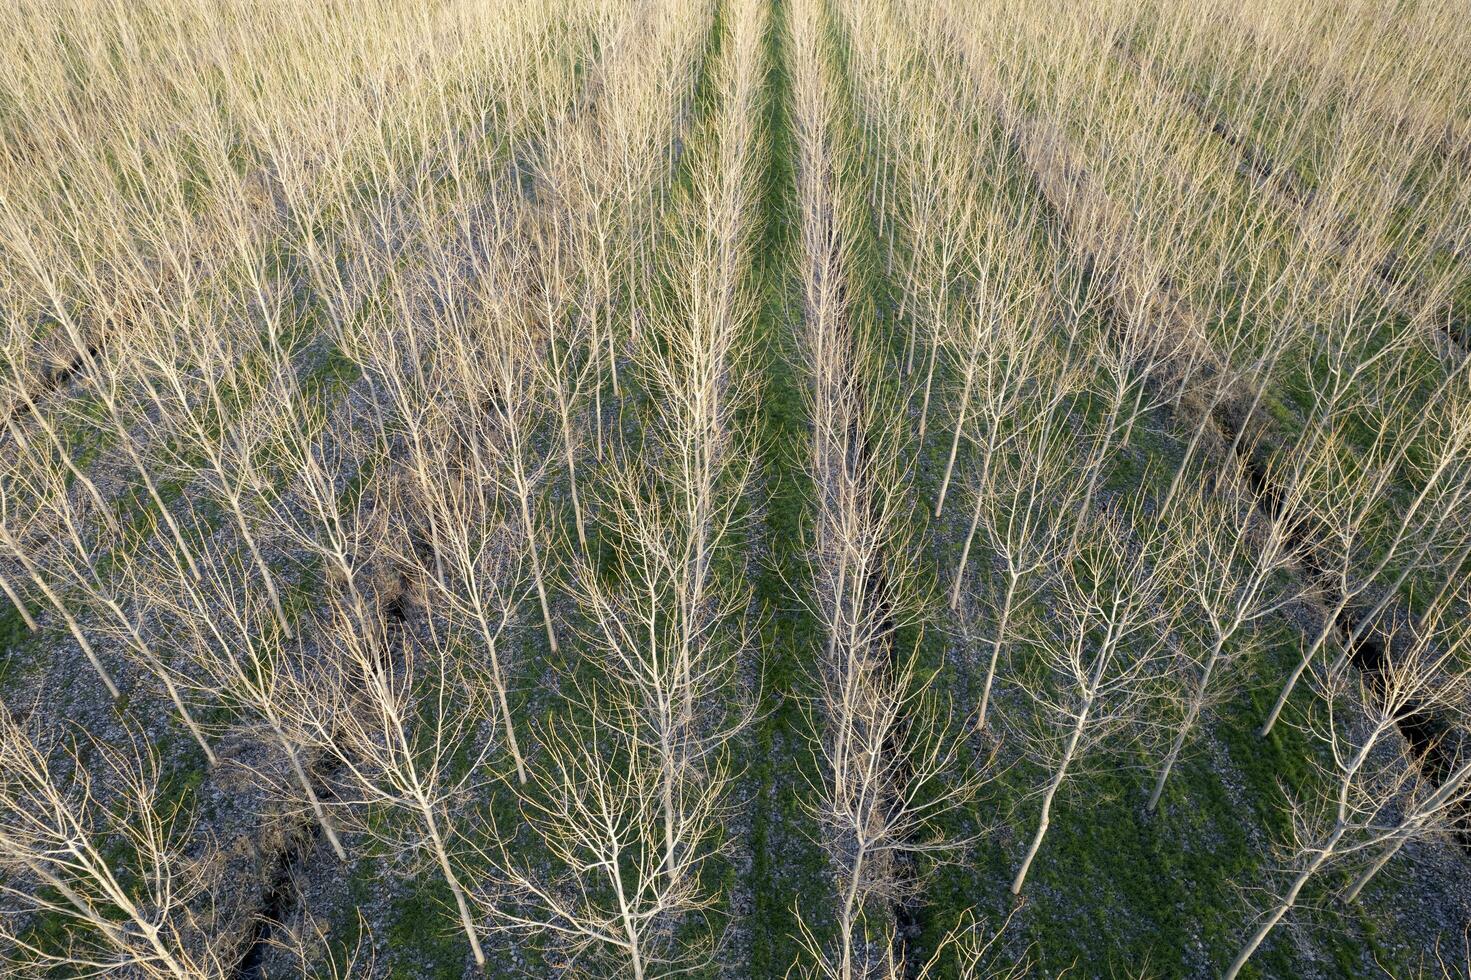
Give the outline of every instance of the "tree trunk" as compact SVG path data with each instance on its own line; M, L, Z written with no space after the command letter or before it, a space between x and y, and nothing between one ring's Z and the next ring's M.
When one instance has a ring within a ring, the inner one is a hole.
M312 787L295 748L280 729L273 723L277 737L287 755L295 775L306 796L316 818L338 859L344 863L347 859L347 855L336 834L327 819L324 808Z
M469 940L477 966L484 970L486 961L465 896L464 891L452 868L432 810L424 803L424 808L426 822L440 867L456 901L462 925Z
M964 427L972 388L972 380L968 373L959 411L946 466L939 490L934 514L937 518L941 515L958 453L958 447Z
M969 555L977 530L986 499L984 488L977 489L977 497L975 507L969 529L964 542L961 555L956 568L955 579L950 598L950 609L958 609L959 599Z
M519 494L522 517L532 564L534 582L539 601L550 650L554 654L560 650L550 614L547 592L545 587L540 553L536 542L528 498L529 492L522 483Z
M981 698L976 726L978 730L985 728L991 691L1008 622L1018 578L1015 574L1009 574L1009 580L992 645L991 655Z
M1361 874L1344 894L1341 900L1345 903L1352 903L1367 884L1398 852L1424 821L1426 815L1445 805L1446 801L1471 777L1471 763L1467 763L1449 776L1437 791L1420 806L1417 812L1402 822L1389 845Z
M264 559L249 528L238 501L231 500L231 509L242 537L265 586L273 611L286 639L291 640L294 634L292 627L286 615L274 577Z
M516 737L504 685L498 679L497 684L497 696L504 720L504 725L509 749L516 765L518 781L521 785L525 785L528 779L523 757Z
M566 462L569 481L570 496L574 514L574 522L580 549L583 554L587 554L587 543L583 513L579 494L575 464L575 456L573 452L570 419L567 413L562 412L562 423Z
M0 588L17 612L30 632L38 631L38 626L18 594L14 589L8 578L0 572Z
M1346 592L1328 615L1311 646L1289 676L1272 709L1259 732L1260 737L1266 737L1272 730L1296 685L1326 641L1348 601Z
M1086 707L1075 724L1063 756L1043 798L1040 820L1034 837L1011 885L1010 890L1013 895L1019 895L1031 865L1037 854L1050 824L1050 810L1056 794L1065 776L1068 767L1074 754L1087 718Z
M117 433L142 481L149 496L169 530L170 534L183 556L193 578L196 582L202 580L202 573L171 512L159 494L152 478L137 453L130 436L114 413L114 422Z
M936 366L938 347L938 342L931 343L931 350L928 363L922 401L922 408L917 430L917 444L922 448L925 436L927 423L927 417L931 401L932 384Z
M1212 652L1208 658L1193 700L1187 715L1178 731L1170 749L1147 806L1148 811L1153 812L1156 808L1166 782L1189 734L1199 719L1213 672L1220 656L1222 641L1218 639Z
M1223 980L1234 980L1244 965L1280 921L1294 905L1303 887L1332 854L1334 849L1346 830L1346 826L1340 822L1329 840L1308 865L1300 872L1285 896L1243 948L1223 976Z

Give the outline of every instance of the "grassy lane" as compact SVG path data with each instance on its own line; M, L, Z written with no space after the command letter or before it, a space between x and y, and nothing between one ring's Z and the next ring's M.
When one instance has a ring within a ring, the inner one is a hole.
M760 638L763 713L751 733L746 784L741 795L750 802L749 866L745 869L743 887L750 898L748 959L737 976L780 977L795 959L793 901L811 908L821 893L825 864L802 806L806 727L797 695L819 637L819 625L795 591L807 577L803 544L813 493L803 462L810 437L799 340L801 300L796 268L795 148L793 139L785 21L789 12L785 0L776 0L768 34L768 79L763 126L764 158L754 275L759 303L755 326L753 369L765 379L760 401L741 423L754 431L758 468L751 498L756 514L754 547L760 560L754 578L755 599L764 614Z

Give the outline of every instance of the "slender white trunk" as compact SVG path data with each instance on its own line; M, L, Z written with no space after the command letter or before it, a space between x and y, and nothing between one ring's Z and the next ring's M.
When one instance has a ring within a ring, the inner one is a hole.
M1204 412L1185 450L1164 496L1158 508L1158 513L1167 514L1181 483L1183 477L1203 435L1211 420L1211 412L1214 408L1214 404Z
M1075 752L1088 716L1086 706L1077 719L1063 755L1044 795L1038 827L1026 854L1009 889L1013 895L1019 895L1026 877L1050 825L1050 811L1056 794L1063 780Z
M986 723L989 701L1001 649L1003 644L1018 580L1016 573L1009 573L1008 584L993 640L990 660L983 688L976 727L983 730Z
M426 822L439 865L447 883L455 898L462 925L470 943L476 964L483 969L486 962L485 957L462 886L449 861L433 810L427 803L421 801Z
M672 882L675 869L675 783L676 775L672 749L669 743L670 736L669 731L672 726L666 712L664 730L660 735L663 773L661 792L664 811L664 826L665 848L664 867Z
M1351 903L1355 901L1362 890L1377 874L1398 852L1409 839L1408 833L1396 836L1390 844L1360 875L1343 895L1341 900L1345 903Z
M1433 813L1445 804L1471 776L1471 763L1467 763L1446 778L1439 789L1419 807L1417 812L1405 820L1396 831L1390 843L1372 863L1356 879L1342 897L1343 902L1352 903L1367 884L1398 852L1424 822L1427 814Z
M930 406L933 378L935 373L938 348L938 343L932 343L927 369L922 401L922 409L918 425L917 438L918 445L922 447L926 432L928 411Z
M1346 591L1325 619L1312 644L1290 674L1274 705L1259 732L1260 737L1266 737L1272 730L1299 680L1325 643L1348 601L1348 596Z
M92 646L73 615L50 585L34 563L13 538L5 534L4 539L7 546L17 559L28 576L41 592L46 600L62 618L66 626L113 699L120 697L119 692L108 671L103 667ZM5 529L0 526L0 533Z
M591 411L593 428L595 435L595 454L598 461L603 460L604 450L604 440L602 422L602 398L601 385L596 375L595 368L593 389L594 397ZM596 346L596 338L593 345Z
M968 372L959 410L946 467L938 493L935 511L936 518L941 515L957 457L959 444L964 428L969 401L971 396L972 380Z
M977 497L970 525L962 548L962 552L956 567L955 578L950 597L950 609L958 609L959 600L969 556L982 514L986 500L984 488L977 490Z
M108 671L101 663L99 658L74 616L53 594L50 599L61 615L70 632L89 662L104 684L111 697L115 699L120 698L120 693Z
M286 640L291 640L295 633L285 613L275 579L256 543L238 501L232 499L231 508L238 528L264 585L275 616Z
M144 934L155 955L163 964L168 973L179 980L195 980L199 973L185 968L179 961L174 953L162 941L158 927L149 922L135 909L130 909L134 919L134 923Z
M38 631L38 625L6 576L0 573L0 588L17 612L28 629L32 632Z
M46 420L22 385L18 385L19 392L28 409L74 480L81 484L92 498L97 508L99 517L109 529L116 530L117 526L115 516L96 486L76 465L68 447L63 444L53 428ZM12 417L8 424L13 436L20 445L25 446L28 442Z
M845 893L841 916L841 977L845 980L851 980L854 971L853 942L853 930L858 911L858 888L865 861L865 849L860 846L851 869L849 886Z
M1303 887L1330 857L1347 828L1340 822L1329 840L1313 859L1299 874L1284 897L1245 945L1223 976L1223 980L1234 980L1244 965L1281 920L1295 904Z
M1207 661L1187 714L1177 732L1151 795L1147 809L1151 812L1155 811L1166 782L1187 738L1199 720L1213 673L1220 657L1223 641L1218 639Z
M202 580L202 575L194 556L172 514L157 490L153 480L136 451L131 438L119 419L114 415L115 429L144 485L150 499L164 521L177 547L182 554L194 580L198 581Z
M131 645L152 669L164 687L187 729L201 749L211 767L217 765L217 759L174 682L169 671L155 654L115 601L108 599L107 605L114 617L126 627Z
M1104 459L1114 439L1119 411L1122 406L1123 392L1120 390L1110 411L1106 425L1102 429L1101 441L1089 457L1087 466L1088 474L1078 511L1075 517L1075 523L1069 546L1070 550L1076 550L1080 539L1091 512L1098 485L1102 475Z
M587 551L587 542L583 514L578 487L570 419L570 414L564 410L561 414L563 432L565 456L569 482L571 504L574 512L574 523L580 549L584 555Z
M547 593L545 586L540 551L537 543L528 499L529 491L523 481L518 480L520 508L532 565L533 578L539 601L550 649L553 654L558 652L559 646L551 618Z
M524 760L518 744L510 711L505 687L499 676L499 667L494 668L496 675L495 681L499 706L504 720L503 724L506 733L508 748L512 755L517 769L518 782L522 785L526 784L528 778Z
M328 821L324 808L313 788L301 762L296 748L277 725L272 721L278 741L287 755L294 774L306 797L316 818L338 859L344 863L347 859L347 855L335 832Z
M644 967L640 944L640 939L632 911L628 905L620 871L617 863L618 859L616 853L609 866L619 906L620 914L627 940L626 945L634 980L644 980Z
M209 765L213 767L218 764L218 760L203 733L166 670L159 670L159 676L170 698L189 732L203 752Z
M613 323L614 319L612 306L613 302L612 291L611 269L605 268L604 300L605 320L605 334L607 345L607 351L614 398L621 398L620 384L616 359ZM635 331L637 326L635 321Z

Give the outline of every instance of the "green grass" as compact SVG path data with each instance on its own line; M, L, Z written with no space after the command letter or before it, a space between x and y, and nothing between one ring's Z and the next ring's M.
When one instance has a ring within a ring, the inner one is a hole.
M768 77L762 138L766 149L755 277L762 306L754 324L756 357L752 368L765 380L758 406L742 415L740 424L753 427L759 466L753 489L760 494L760 556L753 580L755 599L765 616L759 636L763 712L752 733L745 796L752 801L750 820L750 870L744 886L751 899L748 975L759 977L781 976L796 957L794 905L806 913L821 905L826 889L826 860L814 845L809 815L802 805L803 789L793 767L805 767L806 723L795 695L804 688L812 653L821 642L819 625L792 590L808 576L803 546L813 493L805 465L809 435L798 335L802 299L798 287L795 194L795 157L784 29L785 1L774 4L767 44Z
M1255 733L1301 640L1288 623L1272 622L1262 647L1237 668L1256 680L1215 713L1174 772L1157 814L1143 811L1150 786L1149 760L1127 748L1070 778L1030 878L1008 948L1035 947L1041 974L1109 975L1147 965L1158 976L1183 976L1223 966L1249 926L1245 890L1270 883L1270 841L1288 831L1282 793L1312 790L1314 745L1287 723L1262 740ZM737 974L778 978L797 957L795 906L828 938L832 874L806 807L808 722L800 709L823 633L802 601L811 586L804 548L815 498L805 462L811 433L802 360L792 93L783 28L787 0L776 0L768 37L755 263L747 278L760 303L750 335L760 394L738 410L736 424L752 439L759 465L739 514L750 526L749 576L759 620L760 716L738 744L736 792L749 834L710 868L710 886L749 897L749 917L723 907L717 914L741 927L744 943L730 952ZM981 835L964 860L927 873L914 914L920 950L931 950L961 911L974 908L997 924L1013 908L1006 888L1034 824L1041 772L1024 763L999 771L979 802L944 825L954 836ZM335 893L345 904L333 909L334 937L349 947L359 934L351 905L384 905L388 923L376 940L392 977L459 977L467 954L448 889L433 868L385 889L386 861L364 851ZM941 365L925 444L907 430L915 545L924 555L917 590L943 596L970 516L964 476L978 464L973 446L963 445L945 516L929 518L950 445L949 370ZM850 295L856 321L881 339L881 362L864 366L874 397L915 403L915 378L900 371L909 324L901 320L879 237L885 221L902 226L903 214L877 215L853 245ZM1393 909L1414 885L1386 875L1352 911L1307 919L1331 924L1310 934L1315 969L1331 976L1358 977L1366 948L1391 968L1408 968ZM295 305L289 344L313 352L299 379L306 400L323 407L310 424L326 425L332 405L362 374L349 354L319 339L328 326L308 289ZM1180 420L1155 411L1135 429L1128 449L1111 458L1101 486L1105 493L1164 489L1159 461L1178 459L1183 443ZM1013 171L990 175L980 195L1032 204L1041 215L1024 231L1040 269L1057 260L1074 269L1089 265L1019 159ZM936 690L962 698L979 687L949 615L936 607L895 641L918 649L923 670ZM884 167L881 138L863 132L851 79L853 54L831 9L831 53L842 81L838 108L857 149L836 168L858 198ZM1273 433L1265 452L1283 451L1311 413L1311 383L1324 368L1299 358L1261 403ZM84 469L110 444L97 402L82 394L58 416L62 439ZM694 81L689 132L713 140L709 120L717 104L711 68L729 37L728 9L721 3ZM575 642L554 661L534 620L514 652L519 679L534 685L548 672L586 677ZM157 533L158 516L139 492L129 491L115 502L128 539L117 555L104 556L101 570L147 546ZM33 644L16 609L0 603L0 684L11 689ZM204 773L193 745L171 746L165 800L188 808L200 794ZM309 562L285 583L285 603L292 620L308 618L327 588L318 562ZM1283 930L1253 960L1249 976L1293 976L1306 967ZM523 732L554 712L555 695L534 689L512 703ZM596 520L590 530L595 563L612 577L620 539ZM649 394L630 370L620 407L640 421L649 417ZM1084 395L1069 407L1081 431L1096 429L1104 417L1096 396ZM1385 315L1357 341L1368 351L1406 329L1403 321ZM1243 177L1213 188L1220 208L1236 207L1252 190ZM488 804L498 825L514 826L519 817L508 793L493 791ZM565 562L571 515L548 501L559 537L552 564ZM675 201L690 193L692 146L666 189ZM367 322L392 277L407 269L401 260L348 324ZM676 270L659 270L654 290L661 301L681 287ZM223 513L195 502L199 534L221 526ZM1424 386L1436 378L1428 351L1408 354ZM1006 141L993 119L974 125L976 141ZM973 736L963 754L964 765L979 764L987 743ZM1366 446L1372 430L1364 419L1346 433L1355 448ZM40 922L33 934L47 944L62 940L55 923ZM158 486L168 504L190 488L172 479ZM358 472L342 499L351 508L369 474ZM282 246L273 275L291 276L293 262ZM588 465L581 486L592 492L602 473ZM1110 326L1097 315L1082 327L1096 337ZM244 394L225 399L232 412L250 409ZM728 580L743 573L738 559L719 570ZM1407 491L1397 486L1385 508L1402 505ZM313 232L330 238L331 209ZM1298 717L1312 698L1303 696L1286 718ZM1107 288L1079 274L1084 292ZM527 842L528 864L546 856ZM900 239L896 259L906 258L912 244ZM497 964L491 975L513 975L509 965ZM548 966L525 949L532 969ZM973 574L986 557L972 554ZM1001 761L1016 761L1003 744Z

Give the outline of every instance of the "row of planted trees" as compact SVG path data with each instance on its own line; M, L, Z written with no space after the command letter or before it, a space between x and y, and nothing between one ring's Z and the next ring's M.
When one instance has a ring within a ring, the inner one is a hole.
M408 81L375 52L361 97L371 122L345 124L321 188L287 183L295 145L267 145L279 225L262 233L226 225L222 259L153 243L186 277L175 295L142 303L117 330L40 256L17 209L6 244L80 361L52 391L26 366L30 305L7 306L11 413L3 488L6 593L47 656L63 626L109 692L149 706L155 682L209 766L247 766L251 787L307 814L338 859L422 855L444 883L477 965L492 932L619 973L660 974L710 955L708 860L718 852L730 739L746 717L730 679L749 615L729 527L748 464L728 418L749 391L739 372L764 22L755 4L732 10L715 63L706 63L713 8L646 2L512 12L452 7L427 17L401 10L384 46L402 45ZM227 898L208 831L186 822L150 749L54 736L47 704L4 717L5 956L17 968L130 969L170 977L233 975L242 959L239 909L207 910ZM699 71L712 75L714 112L692 133ZM622 413L641 416L641 445L627 445ZM559 500L568 500L575 542L562 538ZM60 661L32 694L54 697ZM602 529L590 540L584 510L589 495ZM579 655L558 659L559 636L574 635ZM72 227L72 246L103 250ZM303 948L307 970L325 950ZM154 220L142 203L126 219Z
M1396 245L1358 223L1350 250L1327 220L1310 223L1296 197L1242 193L1246 182L1197 115L1118 69L1128 63L1085 17L1061 23L1019 9L982 23L941 3L920 13L886 4L841 4L857 107L882 174L869 191L898 291L893 317L907 350L894 369L908 374L920 466L933 497L937 555L958 634L975 657L981 726L1000 727L1011 754L1036 766L1035 823L1011 888L1019 894L1051 824L1060 788L1094 763L1145 760L1153 773L1145 811L1158 807L1177 764L1222 704L1240 711L1243 690L1271 687L1262 736L1286 716L1309 734L1311 775L1287 790L1290 836L1279 842L1289 869L1228 972L1234 974L1313 883L1334 866L1352 865L1340 892L1350 902L1407 840L1441 837L1462 818L1468 789L1458 736L1465 726L1465 579L1466 358L1434 329L1447 278L1422 288L1423 307L1389 296L1371 253ZM1273 652L1288 621L1302 643L1288 661ZM965 513L943 519L959 485ZM1427 744L1425 725L1446 733Z
M1145 765L1139 820L1166 805L1220 709L1264 689L1263 738L1284 720L1308 732L1308 774L1287 787L1286 873L1227 973L1234 975L1306 893L1328 879L1349 902L1409 843L1439 837L1465 814L1471 771L1454 736L1467 722L1468 362L1432 322L1456 274L1386 283L1382 259L1441 210L1374 225L1384 187L1352 193L1372 150L1365 135L1323 193L1254 193L1245 136L1213 126L1177 78L1127 69L1176 57L1134 38L1149 10L1107 6L1065 23L1007 4L981 24L950 3L793 2L775 19L755 0L717 6L635 0L566 9L373 6L368 31L332 5L258 46L264 22L192 10L177 33L139 41L159 10L86 22L74 51L96 74L78 83L17 52L36 112L6 136L4 169L25 179L0 200L6 270L0 585L48 666L0 718L0 851L11 962L178 977L228 976L243 959L217 856L143 738L56 740L48 715L78 656L151 735L171 715L212 770L245 766L253 792L301 814L339 860L428 867L479 968L514 943L589 974L653 976L704 968L720 946L739 739L761 706L745 502L754 491L754 437L736 426L761 398L750 364L767 77L787 72L796 174L796 309L810 417L808 578L791 584L819 626L805 698L810 757L792 766L827 865L819 905L795 908L796 972L814 976L1004 975L1025 968L968 919L921 957L898 928L937 866L967 855L1001 761L1029 782L1009 890L1022 893L1070 786L1105 765ZM957 637L969 686L947 701L922 638L936 627ZM101 51L116 43L171 83L156 101ZM86 149L118 105L127 139ZM1438 202L1450 164L1424 140ZM131 139L172 123L190 145ZM1311 139L1250 143L1252 160ZM189 50L203 23L219 35L219 49Z

